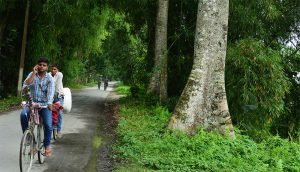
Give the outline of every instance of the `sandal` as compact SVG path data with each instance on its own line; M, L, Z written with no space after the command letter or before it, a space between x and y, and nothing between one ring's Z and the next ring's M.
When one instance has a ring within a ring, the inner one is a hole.
M50 157L52 154L52 149L49 147L48 146L45 150L44 156L45 155L46 157Z

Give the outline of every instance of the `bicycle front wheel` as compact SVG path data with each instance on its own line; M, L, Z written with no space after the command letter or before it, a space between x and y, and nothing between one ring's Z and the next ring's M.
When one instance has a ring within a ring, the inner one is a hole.
M26 130L23 135L20 146L19 160L20 170L22 172L29 172L31 168L33 160L33 145L34 145L33 141L34 137L30 130Z
M37 145L38 155L38 159L40 164L43 164L45 160L44 154L45 150L43 140L44 142L44 129L42 124L39 124L37 128Z

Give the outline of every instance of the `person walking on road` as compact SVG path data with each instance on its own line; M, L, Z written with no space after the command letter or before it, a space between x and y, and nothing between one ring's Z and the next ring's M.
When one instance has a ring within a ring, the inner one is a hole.
M55 87L54 86L54 81L50 74L48 72L47 74L48 66L49 62L47 58L42 57L38 60L37 65L34 66L33 70L24 81L23 85L29 87L31 96L33 102L38 103L42 106L47 106L47 108L42 108L40 112L42 119L43 117L44 129L44 138L45 156L51 156L52 152L50 145L52 130L52 111L51 113L54 94ZM20 116L21 120L21 123L23 134L25 131L28 127L28 120L30 116L30 110L28 107L23 110L22 111Z
M65 105L64 104L64 97L63 84L62 79L63 81L63 75L59 70L58 65L54 64L52 64L51 67L51 74L54 80L55 86L55 90L54 99L56 99L56 97L59 101L61 106ZM59 110L58 120L57 127L57 135L59 139L61 137L62 121L62 110Z
M108 86L108 79L109 78L105 77L104 82L104 90L106 90Z
M98 76L98 83L97 81L98 85L98 89L100 90L102 77L100 76Z

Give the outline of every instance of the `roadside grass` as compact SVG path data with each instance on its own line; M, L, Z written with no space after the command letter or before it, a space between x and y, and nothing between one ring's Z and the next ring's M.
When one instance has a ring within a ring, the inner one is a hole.
M214 132L208 132L201 130L194 136L189 136L178 131L171 131L165 128L171 115L165 107L159 106L155 100L150 97L144 96L134 97L128 96L120 99L119 123L116 132L118 137L116 143L113 148L113 153L112 157L117 161L122 162L115 170L121 172L130 171L215 171L242 172L257 171L261 172L274 171L300 171L300 147L299 143L293 142L274 136L266 138L261 142L257 143L247 136L241 134L237 131L237 139L234 140L228 137L224 137Z
M130 87L125 85L121 82L116 85L117 86L116 91L118 94L129 95L130 95Z
M116 167L117 169L113 171L118 172L148 172L153 171L153 170L145 168L146 167L141 167L140 165L134 164L127 164L122 166Z
M14 96L10 96L7 98L1 99L0 102L0 112L1 112L11 109L11 108L19 106L21 109L21 98L19 97Z

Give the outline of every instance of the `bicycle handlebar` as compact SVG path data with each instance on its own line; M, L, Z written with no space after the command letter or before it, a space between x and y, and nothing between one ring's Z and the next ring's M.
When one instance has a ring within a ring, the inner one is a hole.
M32 102L31 105L31 107L38 108L46 108L49 106L45 105L47 106L41 106L40 103L38 103ZM26 101L22 101L21 105L23 106L21 107L30 106Z
M41 106L40 103L38 103L32 102L32 107L39 108L47 108L47 104L46 106Z

